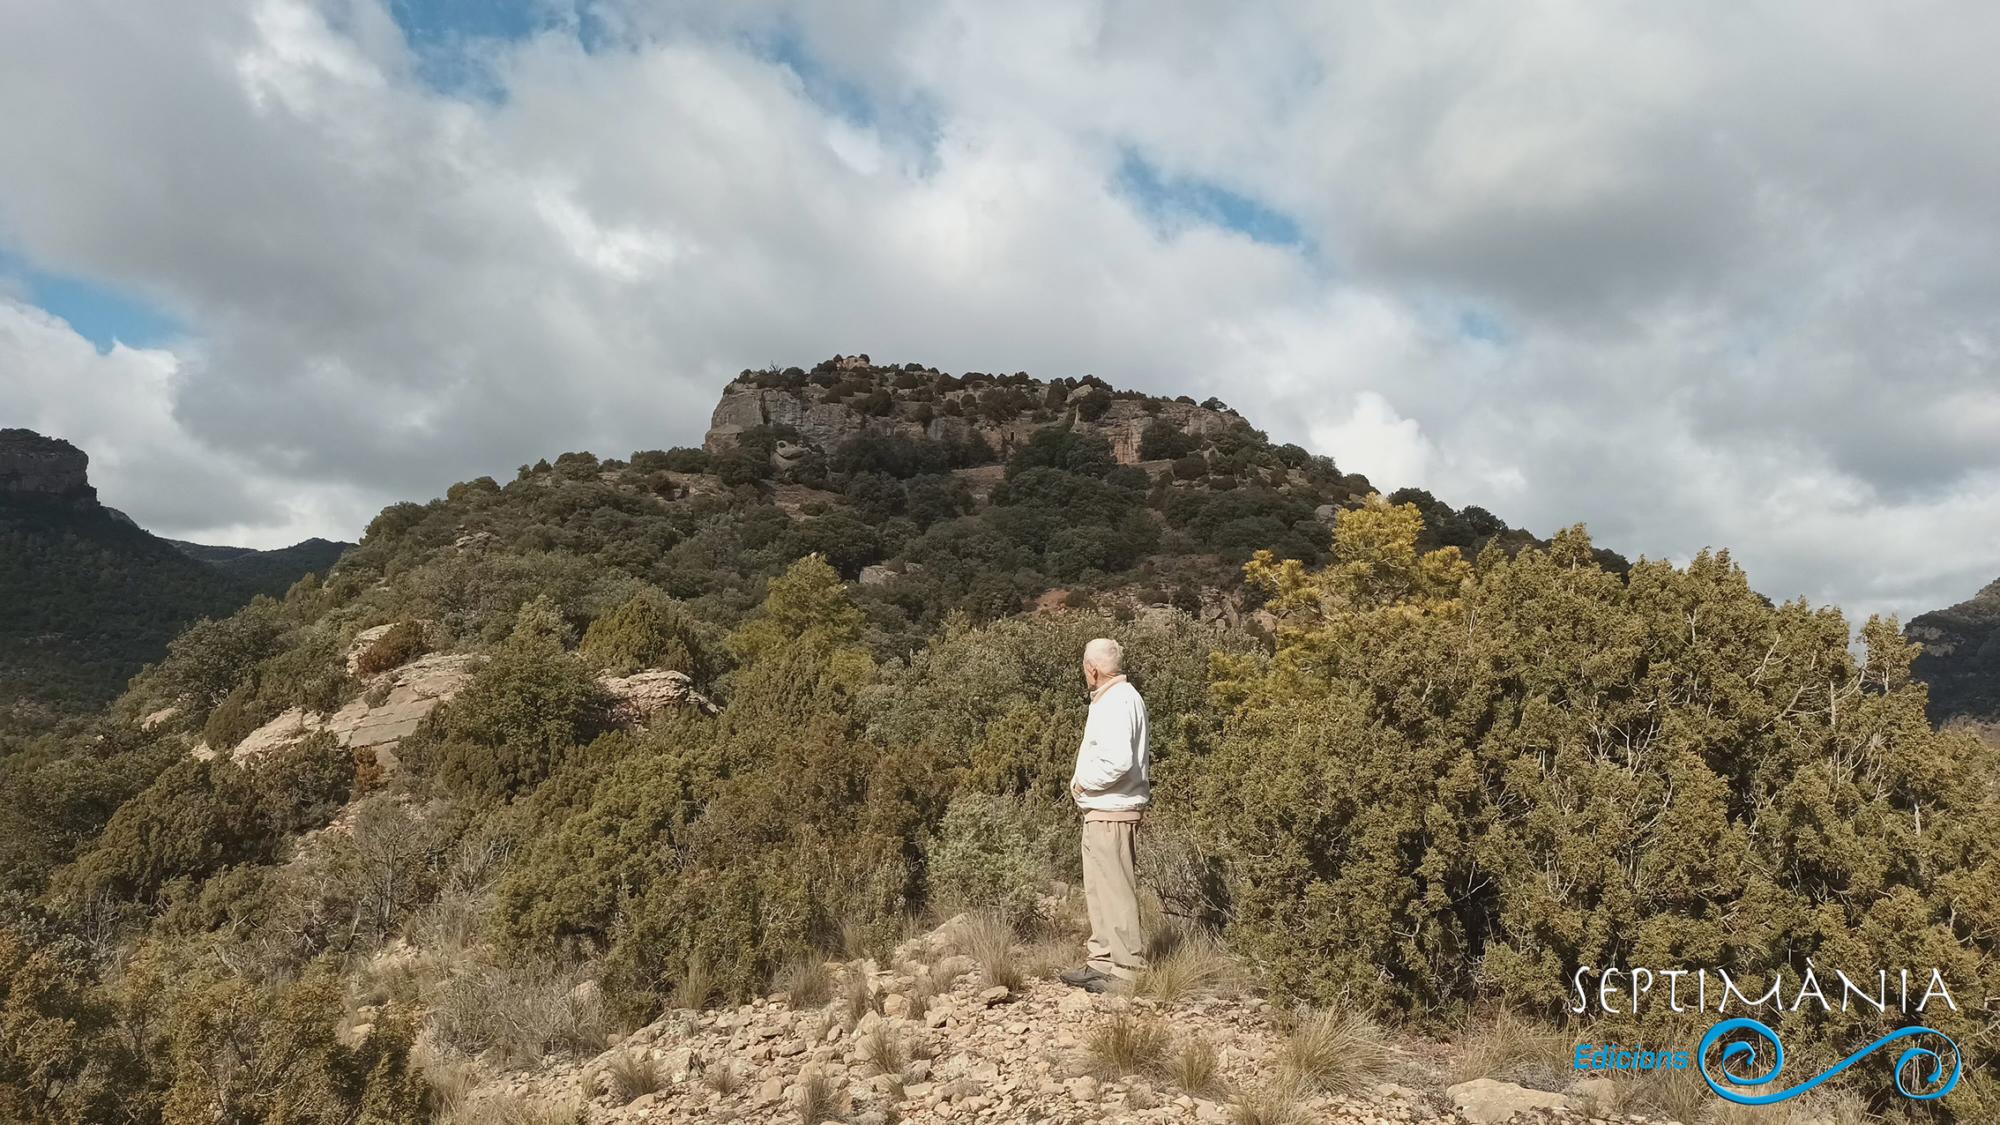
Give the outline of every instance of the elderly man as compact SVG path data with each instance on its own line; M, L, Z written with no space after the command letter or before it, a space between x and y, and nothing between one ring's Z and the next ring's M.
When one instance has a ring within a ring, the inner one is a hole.
M1060 974L1065 982L1091 992L1105 992L1114 980L1130 980L1145 967L1136 892L1136 833L1150 797L1146 707L1140 695L1122 673L1122 650L1116 641L1102 638L1090 641L1083 652L1083 678L1092 698L1070 787L1071 794L1084 816L1081 848L1084 888L1091 930L1086 964Z

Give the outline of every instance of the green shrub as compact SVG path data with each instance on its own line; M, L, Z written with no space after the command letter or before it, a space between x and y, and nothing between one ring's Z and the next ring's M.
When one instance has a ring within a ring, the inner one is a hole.
M1142 431L1140 444L1139 455L1142 460L1174 460L1194 452L1198 447L1198 441L1177 426L1156 419Z
M424 626L420 621L404 620L395 623L356 658L356 673L364 677L371 676L402 666L428 651Z
M652 588L637 593L617 609L594 620L584 634L577 653L591 666L618 676L649 668L666 668L684 672L699 684L709 684L727 666L719 632L701 622L681 603Z
M562 622L548 601L542 598L522 608L513 634L475 675L445 713L447 740L438 750L437 766L441 779L449 786L487 796L509 796L527 791L544 779L602 719L603 703L595 679L580 659L562 648Z
M1994 909L1968 905L2000 901L1993 750L1924 722L1922 689L1907 679L1912 650L1885 621L1865 625L1866 659L1856 660L1839 613L1761 599L1726 556L1699 555L1685 568L1642 562L1623 580L1602 570L1579 529L1511 559L1491 550L1472 568L1452 549L1422 553L1418 509L1377 503L1340 514L1333 561L1320 572L1259 557L1248 574L1270 590L1281 625L1271 660L1219 659L1218 698L1236 710L1218 751L1201 766L1199 807L1214 841L1234 866L1234 939L1290 993L1330 1002L1344 995L1381 1010L1457 1017L1488 988L1521 1009L1556 1017L1578 965L1714 965L1753 981L1816 966L1937 965L1958 988L1991 995L1996 983ZM1788 1022L1801 1043L1866 1041L1857 1013L1801 1011ZM1977 1045L1970 1017L1932 1008L1938 1027Z
M167 657L153 673L154 684L167 697L203 717L249 677L254 667L276 651L283 631L275 602L261 597L244 610L225 619L201 621L170 643Z
M972 792L954 796L924 855L930 900L946 913L965 911L991 912L1017 925L1032 919L1038 897L1046 893L1053 876L1052 858L1062 843L1073 844L1073 832L1061 832L1065 826L1051 812L1034 813L1019 799Z
M202 731L202 741L212 748L225 755L246 737L271 718L274 712L260 699L255 683L245 682L232 691L211 711Z

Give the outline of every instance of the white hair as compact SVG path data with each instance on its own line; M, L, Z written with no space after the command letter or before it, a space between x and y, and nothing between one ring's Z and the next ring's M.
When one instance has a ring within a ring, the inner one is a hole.
M1117 641L1107 638L1098 638L1090 641L1085 646L1083 659L1085 666L1095 668L1103 675L1117 675L1122 673L1122 647Z

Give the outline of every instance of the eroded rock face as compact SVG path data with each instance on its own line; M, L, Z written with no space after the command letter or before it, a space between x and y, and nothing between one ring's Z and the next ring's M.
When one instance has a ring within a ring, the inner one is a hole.
M84 503L94 503L96 494L87 477L88 455L68 441L48 437L27 429L0 429L0 497Z

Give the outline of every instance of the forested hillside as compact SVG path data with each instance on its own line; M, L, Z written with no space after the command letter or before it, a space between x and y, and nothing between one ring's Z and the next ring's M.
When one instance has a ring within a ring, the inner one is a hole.
M1501 1017L1560 1040L1570 976L1581 964L1703 964L1761 983L1823 967L1939 967L1962 1006L1925 1014L1967 1053L1959 1089L1938 1104L1896 1100L1880 1058L1863 1068L1872 1113L1982 1122L2000 1113L1990 999L2000 993L2000 799L1995 748L1926 723L1909 645L1884 621L1866 623L1861 657L1838 610L1762 599L1725 553L1626 565L1572 527L1544 541L1421 494L1383 498L1324 458L1272 443L1223 407L1127 395L1090 380L1042 382L843 362L746 374L730 386L705 448L561 457L385 509L331 571L187 631L87 731L37 738L0 762L0 1121L341 1122L588 1120L665 1082L720 1115L786 1120L719 1059L590 1071L573 1109L531 1117L519 1092L569 1082L616 1037L736 1000L811 1017L824 1116L910 1113L905 1067L818 1053L874 1027L948 1036L945 961L912 970L895 1012L865 982L940 918L965 911L984 929L983 962L1065 963L1079 948L1064 888L1079 875L1066 781L1084 716L1077 658L1091 636L1116 635L1150 711L1158 805L1141 837L1149 924L1162 945L1221 949L1290 1025L1451 1038ZM1786 1023L1789 1065L1812 1071L1876 1032L1872 1014L1839 1010ZM1589 1034L1666 1043L1688 1031L1659 1005ZM1201 1093L1255 1107L1311 1089ZM1165 1013L1202 990L1149 982ZM837 995L826 962L865 987Z
M1915 674L1927 682L1930 689L1930 714L1939 724L1960 719L2000 725L2000 580L1996 580L1962 603L1912 618L1905 634L1924 648L1914 666Z
M57 717L107 705L143 665L164 655L168 641L200 618L225 616L260 593L280 594L304 573L327 569L347 545L315 539L276 552L182 544L156 537L99 503L86 475L87 457L72 445L17 429L0 431L0 732L43 726Z

